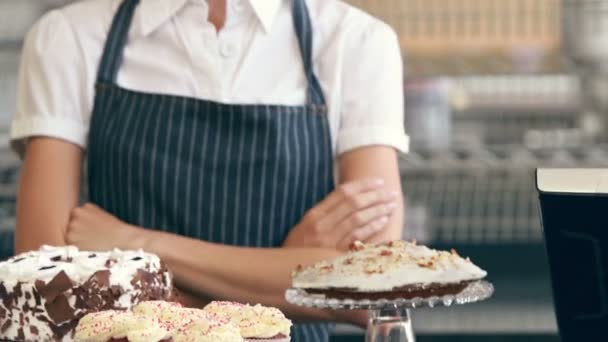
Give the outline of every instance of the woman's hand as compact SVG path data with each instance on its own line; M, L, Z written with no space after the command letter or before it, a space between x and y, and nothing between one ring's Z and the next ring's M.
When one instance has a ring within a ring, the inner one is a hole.
M87 203L88 204L72 209L66 235L67 244L75 245L80 248L86 250L110 250L114 248L130 249L127 243L132 242L137 235L143 233L143 230L130 225L120 220L114 216L93 204Z
M347 250L350 244L357 240L364 241L385 228L393 211L397 208L399 193L387 191L383 188L384 182L379 179L368 179L342 184L317 205L308 211L299 224L290 233L282 246L287 247L317 247L336 248L340 250Z

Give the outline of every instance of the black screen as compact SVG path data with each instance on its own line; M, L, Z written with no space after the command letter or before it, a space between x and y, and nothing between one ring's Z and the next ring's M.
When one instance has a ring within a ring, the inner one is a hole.
M608 196L565 194L541 194L540 198L544 232L550 265L556 313L562 341L608 341L608 293L607 289L608 279Z

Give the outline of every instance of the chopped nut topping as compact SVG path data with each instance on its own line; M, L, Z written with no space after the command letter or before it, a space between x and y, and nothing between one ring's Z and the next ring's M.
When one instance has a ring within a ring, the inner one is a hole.
M384 267L381 265L366 265L364 269L365 273L368 274L376 274L374 273L380 274L384 273Z
M360 241L356 241L352 243L351 243L349 247L350 250L353 251L359 251L364 249L365 247L365 245Z
M425 268L429 268L434 269L435 264L434 262L430 260L426 261L424 260L418 261L418 266Z
M325 265L320 268L324 273L328 273L332 271L334 268L334 266L332 265Z

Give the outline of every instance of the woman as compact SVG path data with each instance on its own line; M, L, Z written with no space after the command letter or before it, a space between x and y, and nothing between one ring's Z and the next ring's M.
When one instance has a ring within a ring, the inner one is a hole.
M403 212L396 152L408 148L403 126L402 69L397 37L386 25L336 0L88 0L51 12L34 27L26 39L20 75L17 112L12 127L13 146L25 157L19 192L16 250L31 250L43 244L72 244L91 250L142 248L162 256L174 273L178 287L199 304L208 299L224 299L278 306L299 323L293 331L293 341L328 341L328 325L309 322L337 320L363 324L366 317L357 314L325 312L290 307L283 298L292 268L338 255L354 240L382 241L400 238ZM79 207L81 178L87 181L88 203ZM86 177L80 172L86 155Z

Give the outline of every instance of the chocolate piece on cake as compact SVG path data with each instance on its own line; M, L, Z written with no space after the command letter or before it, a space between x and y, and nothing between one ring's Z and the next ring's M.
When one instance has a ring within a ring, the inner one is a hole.
M254 306L239 303L223 301L213 301L204 308L205 311L230 321L240 329L241 336L248 342L290 342L290 332L292 324L279 309L271 307L266 307L258 304Z
M451 252L439 251L407 241L395 241L389 243L372 245L356 242L351 248L350 252L331 261L324 261L307 268L299 268L293 272L292 279L293 287L315 294L325 294L328 298L347 299L394 299L403 298L407 299L458 294L472 282L484 278L487 273L467 259L460 257L453 249Z
M89 313L104 310L125 310L142 301L162 299L170 301L173 297L172 277L157 256L139 251L83 252L72 246L64 247L51 247L45 246L39 250L18 255L0 264L0 340L21 341L73 341L73 332L80 318Z

